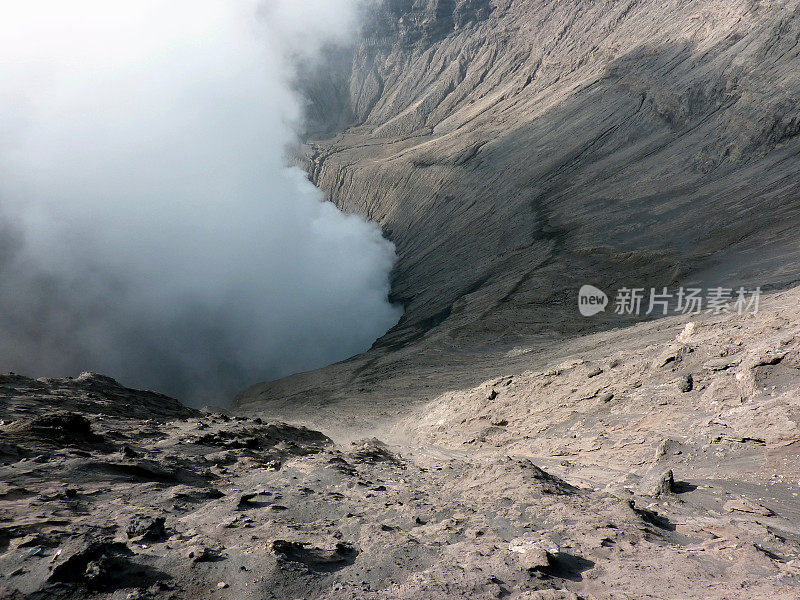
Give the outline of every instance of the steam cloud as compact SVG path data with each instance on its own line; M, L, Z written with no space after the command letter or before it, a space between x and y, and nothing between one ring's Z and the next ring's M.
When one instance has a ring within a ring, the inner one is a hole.
M65 376L89 369L116 376L129 385L155 388L197 403L220 401L250 383L328 364L363 350L397 321L400 310L387 302L388 278L395 251L376 226L327 204L301 171L285 167L284 151L302 108L287 82L292 75L284 57L289 53L311 55L322 43L340 40L353 28L353 7L347 0L272 0L264 5L252 0L28 0L0 6L0 371L15 370L38 376Z

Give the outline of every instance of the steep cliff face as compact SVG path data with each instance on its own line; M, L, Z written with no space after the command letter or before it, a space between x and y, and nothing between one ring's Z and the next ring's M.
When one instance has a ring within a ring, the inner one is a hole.
M330 87L327 101L338 97L343 111L319 111L350 125L330 139L310 141L305 162L311 177L342 210L362 213L379 222L399 249L392 294L407 307L404 318L368 355L319 374L249 391L243 398L281 397L284 383L309 391L350 382L366 388L397 371L431 364L479 365L521 343L543 348L551 341L615 323L612 318L581 321L574 306L577 287L588 282L610 290L626 285L659 287L697 281L705 284L785 286L799 279L800 167L800 3L796 0L598 1L573 0L387 0L369 12L362 40L354 51L348 81Z

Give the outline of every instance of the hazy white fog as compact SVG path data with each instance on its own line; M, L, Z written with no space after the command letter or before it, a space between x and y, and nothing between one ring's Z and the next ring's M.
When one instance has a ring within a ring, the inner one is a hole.
M126 385L152 387L196 402L220 402L244 385L333 362L365 349L398 320L399 310L386 302L394 251L377 227L326 204L300 171L284 167L284 146L292 140L292 122L299 118L301 104L286 84L291 74L283 55L289 51L311 57L322 42L348 37L353 28L353 3L345 0L27 0L0 3L0 371L13 370L36 376L65 376L92 369L118 378Z

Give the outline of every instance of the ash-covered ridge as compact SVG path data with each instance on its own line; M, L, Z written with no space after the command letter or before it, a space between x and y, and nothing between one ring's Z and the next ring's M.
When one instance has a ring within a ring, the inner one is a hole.
M0 424L0 597L15 599L263 599L306 598L340 600L434 599L593 600L620 598L792 598L800 580L799 476L800 334L797 320L799 288L767 298L759 315L676 318L583 338L560 349L547 368L515 372L511 362L496 365L495 376L477 386L452 390L381 428L374 408L357 397L346 409L361 419L342 432L342 415L329 407L294 415L340 431L337 443L320 431L275 420L285 414L275 406L259 415L237 416L182 408L173 400L158 417L143 415L137 402L156 399L97 376L46 382L6 376L1 392L7 407Z
M289 378L285 388L335 400L380 387L375 397L395 396L402 403L457 386L467 376L475 383L490 376L491 365L516 346L545 348L552 342L626 323L616 316L581 319L575 309L577 290L587 282L607 290L687 285L780 288L798 282L797 230L800 223L799 179L800 5L796 0L769 2L703 0L691 3L648 0L605 2L523 0L385 1L369 11L361 41L339 68L325 104L347 107L330 134L309 141L304 161L311 178L342 210L361 213L380 223L400 256L393 273L392 298L406 306L403 318L368 354L314 375ZM288 399L282 382L252 388L241 395L242 402ZM411 388L393 383L396 374L429 374L445 364L445 376L419 376ZM311 101L324 97L320 86Z

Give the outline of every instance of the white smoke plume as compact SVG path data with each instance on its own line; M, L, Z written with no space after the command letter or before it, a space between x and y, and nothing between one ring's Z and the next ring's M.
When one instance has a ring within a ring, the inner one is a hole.
M287 53L311 56L325 43L345 40L354 27L355 10L348 0L70 0L28 0L0 4L0 369L40 376L65 376L92 369L118 378L126 385L155 388L195 403L221 402L246 384L324 365L362 351L397 321L400 310L386 301L395 251L376 226L325 203L301 171L285 167L284 151L302 111L300 99L291 91Z

